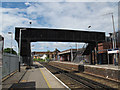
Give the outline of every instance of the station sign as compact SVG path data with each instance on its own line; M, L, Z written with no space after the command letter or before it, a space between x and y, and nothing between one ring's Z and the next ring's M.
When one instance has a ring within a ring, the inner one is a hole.
M108 49L108 54L110 54L119 53L120 51L119 49L117 50L118 49L114 50L116 49L112 50L113 49L109 50Z

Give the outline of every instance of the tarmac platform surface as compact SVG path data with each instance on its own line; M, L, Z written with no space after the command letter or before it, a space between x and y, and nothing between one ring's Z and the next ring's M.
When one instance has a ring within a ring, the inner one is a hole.
M22 82L33 82L35 84L35 88L67 88L62 84L60 84L62 83L58 81L48 70L39 63L37 62L33 63L37 65L38 66L34 66L36 67L28 71L21 81Z
M32 65L32 69L28 69L26 73L24 74L20 74L23 75L20 80L20 77L19 80L15 80L13 77L17 76L16 77L18 76L14 75L8 79L4 81L3 88L14 88L12 89L17 88L28 88L30 90L32 89L33 90L41 88L40 89L56 88L66 90L70 88L68 87L61 81L48 70L38 62L34 62L33 67ZM22 72L17 72L16 74L23 72L21 71Z

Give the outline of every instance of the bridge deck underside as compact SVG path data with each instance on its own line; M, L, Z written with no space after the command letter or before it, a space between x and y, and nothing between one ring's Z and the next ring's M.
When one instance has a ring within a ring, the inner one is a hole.
M30 58L31 57L30 42L42 41L49 42L78 42L93 43L101 41L104 41L105 39L105 33L103 32L84 31L72 30L61 29L57 29L41 28L26 28L26 30L22 30L21 33L22 33L21 36L21 56ZM21 27L16 27L15 30L15 39L19 44L19 37L20 29L24 29Z

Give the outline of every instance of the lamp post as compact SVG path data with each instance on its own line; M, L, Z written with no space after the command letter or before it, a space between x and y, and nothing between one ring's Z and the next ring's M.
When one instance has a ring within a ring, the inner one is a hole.
M46 47L47 49L47 60L49 60L49 58L50 54L49 56L49 51L48 47Z
M72 46L70 46L71 48L71 63L73 60L72 50Z
M76 51L78 51L78 43L76 43Z
M115 31L114 18L113 13L109 13L105 14L102 16L107 15L112 15L112 19L113 29L113 49L117 48L116 47L116 36Z
M11 35L11 43L10 54L12 54L12 43L13 33L11 32L9 32L7 33ZM11 57L9 60L9 76L10 74L10 70L11 68L10 67Z
M11 35L11 47L10 52L12 55L12 45L13 33L11 32L9 32L7 33Z
M116 36L115 31L114 18L113 13L110 14L112 14L112 18L113 28L113 49L116 49ZM116 65L117 54L114 54L114 64Z
M115 31L114 18L113 13L110 14L112 14L112 18L113 28L113 46L114 44L113 49L117 48L116 47L116 36Z
M103 15L112 15L112 19L113 29L113 50L116 49L116 36L115 31L114 18L113 13L108 13ZM116 62L117 56L118 55L114 54L114 62L116 66Z
M18 48L19 52L18 50L19 54L19 73L20 71L20 55L21 51L20 53L21 47L21 31L23 30L27 30L25 29L20 29L19 36L19 50Z

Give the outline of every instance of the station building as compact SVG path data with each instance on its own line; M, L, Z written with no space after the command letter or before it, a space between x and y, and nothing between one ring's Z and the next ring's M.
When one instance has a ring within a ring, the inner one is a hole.
M92 63L95 64L115 64L115 61L118 65L120 63L119 59L120 61L120 54L119 56L120 50L120 44L118 36L119 34L120 33L116 32L116 47L113 51L113 34L112 33L108 33L111 35L108 37L106 37L106 41L102 43L98 43L98 51L96 51L96 47L93 49L95 49L95 53L94 54L94 50L92 54L93 59L92 57ZM117 55L115 56L116 58L114 61L114 55Z
M59 60L62 61L71 61L71 58L73 58L77 50L78 49L68 49L63 51L62 51L58 53L59 57Z
M117 55L116 57L116 61L118 64L119 57L119 53L120 43L115 44L117 45L117 46L116 50L112 52L113 44L114 43L109 42L105 42L103 43L99 43L98 46L98 51L96 55L95 53L95 57L96 58L92 58L93 62L93 64L114 64L114 53L118 54ZM93 57L94 57L94 53L92 53ZM111 53L108 52L111 51ZM96 50L96 47L95 48ZM97 54L98 54L98 55L97 56Z
M57 49L53 50L55 51L51 51L41 52L32 52L33 59L38 59L44 55L48 55L46 56L51 60L57 60L58 58L58 52L61 52Z
M76 53L77 52L82 51L82 48L81 48L77 51L77 49L71 49L65 50L61 52L58 53L59 57L59 60L62 61L67 61L79 63L84 60L88 63L86 64L90 63L89 64L97 65L95 64L115 64L116 61L116 64L120 64L120 54L119 56L120 50L120 42L118 42L119 38L118 37L118 32L116 32L116 47L114 51L113 50L113 38L112 40L113 36L111 32L109 37L106 37L106 40L103 42L97 44L92 51L92 56L91 58L91 53L85 55L84 52L90 50L90 46L88 49L87 46L88 46L87 44L85 49L84 47L83 50L84 48L83 53L77 53L77 56ZM116 60L114 60L114 56L116 53ZM91 59L92 57L92 61L91 63Z
M78 48L80 49L69 49L62 51L58 53L59 57L59 61L73 62L76 63L83 63L84 62L88 64L89 63L88 59L89 61L89 54L88 56L86 55L82 55L82 53L80 53L82 50L82 48Z

